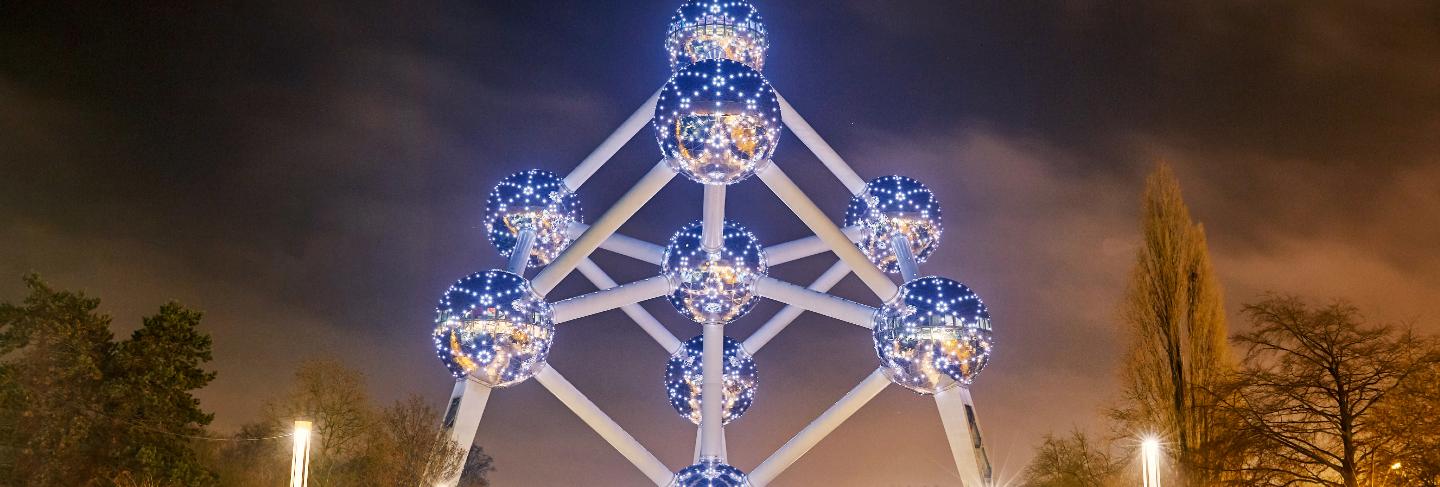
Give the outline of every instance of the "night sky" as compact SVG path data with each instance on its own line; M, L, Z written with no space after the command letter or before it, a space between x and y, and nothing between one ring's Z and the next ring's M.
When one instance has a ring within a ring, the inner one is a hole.
M438 406L450 392L450 377L433 355L429 335L436 298L457 277L503 264L480 228L485 196L500 176L531 167L566 173L664 81L668 73L661 40L677 1L419 1L411 2L110 2L64 7L58 2L0 2L0 300L20 299L22 273L38 271L54 285L99 295L123 334L172 297L206 312L220 377L200 394L221 432L253 419L302 358L330 355L363 370L380 402L420 393ZM957 277L980 292L994 317L997 353L972 390L1001 478L1018 475L1042 433L1080 427L1100 432L1099 412L1116 393L1116 309L1138 240L1137 209L1143 178L1162 158L1175 167L1195 217L1204 223L1235 328L1239 306L1272 289L1322 300L1349 297L1372 319L1440 329L1440 2L1206 1L756 1L772 32L765 75L862 176L909 174L933 187L945 208L946 233L924 272ZM728 429L732 463L748 471L877 366L867 330L807 314L758 355L762 386L753 409ZM661 385L666 354L617 310L561 326L550 362L665 462L677 469L690 461L694 429L670 410ZM954 485L954 469L932 401L892 386L777 480L776 485ZM645 479L533 380L494 395L476 440L497 459L496 485L641 485ZM591 222L660 157L647 128L580 191ZM731 187L729 213L771 244L804 237L806 230L757 180ZM700 187L678 177L621 232L657 242L699 214ZM774 159L834 218L842 216L847 192L788 134ZM805 285L834 260L829 254L773 268L772 275ZM596 259L621 283L654 275L655 267L601 252ZM683 340L700 332L659 299L646 305ZM727 330L742 339L780 307L767 301ZM874 297L852 276L834 292L874 305ZM592 290L577 273L551 295L564 298Z

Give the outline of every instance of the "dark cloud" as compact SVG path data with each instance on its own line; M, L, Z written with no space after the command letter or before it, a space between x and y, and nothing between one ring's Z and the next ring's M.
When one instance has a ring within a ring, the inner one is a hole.
M102 296L121 328L175 297L207 310L221 377L202 395L223 428L245 422L300 357L341 355L366 372L382 400L416 392L441 402L449 382L429 351L427 324L437 292L463 273L500 264L476 223L489 187L502 175L532 166L565 172L659 85L667 73L659 42L674 2L373 2L260 3L222 6L4 4L0 10L0 270L0 297L18 297L20 273L31 270ZM1018 474L1040 434L1073 426L1098 427L1095 412L1111 398L1118 341L1112 315L1137 243L1135 210L1143 176L1159 158L1174 163L1195 214L1205 224L1231 309L1266 289L1354 299L1373 316L1440 331L1440 261L1433 257L1440 209L1440 8L1433 2L1006 2L761 2L775 39L766 75L864 176L901 172L929 182L946 206L946 240L926 270L958 277L980 290L997 316L998 358L974 388L993 453L1006 475ZM754 409L730 430L735 464L751 468L874 367L864 330L807 315L759 355L764 390ZM664 353L616 312L566 325L551 362L671 466L687 462L694 432L667 409L659 385ZM810 453L780 481L854 485L951 483L950 457L930 402L892 388ZM560 405L534 383L497 393L479 437L498 460L500 485L551 485L582 476L628 486L644 480ZM592 220L658 158L646 130L581 190ZM731 213L773 243L805 235L759 183L733 188ZM698 188L680 181L668 188L624 231L657 242L697 213ZM777 159L825 209L838 217L847 196L795 139L786 139ZM828 256L776 268L787 281L807 282L829 264ZM602 255L598 260L622 282L653 274L653 268ZM682 338L699 333L660 302L649 307ZM730 332L744 337L778 307L765 303ZM853 278L835 292L873 301ZM586 293L584 284L569 280L555 295ZM854 458L884 458L883 468Z

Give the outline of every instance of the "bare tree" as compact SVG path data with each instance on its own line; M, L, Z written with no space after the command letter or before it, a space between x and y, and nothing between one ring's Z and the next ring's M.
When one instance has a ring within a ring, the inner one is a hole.
M374 416L362 374L333 358L305 361L297 368L292 385L286 395L266 405L265 420L276 431L290 431L293 419L308 419L314 423L314 443L312 447L311 484L322 487L332 485L352 485Z
M1149 177L1142 200L1142 242L1119 313L1130 341L1121 370L1124 401L1112 414L1127 431L1163 434L1177 460L1181 482L1196 487L1211 485L1217 459L1211 457L1206 445L1216 438L1213 402L1207 392L1231 367L1225 340L1227 329L1220 288L1210 264L1203 227L1192 222L1177 181L1168 166L1162 163Z
M1310 485L1358 487L1361 480L1382 481L1395 453L1405 451L1414 433L1395 426L1406 418L1384 417L1386 406L1402 404L1406 384L1440 361L1432 346L1405 329L1366 323L1353 306L1339 303L1313 309L1295 297L1273 296L1244 308L1254 330L1236 336L1234 340L1246 349L1241 368L1218 395L1227 414L1240 422L1238 433L1250 437L1246 464L1236 467L1248 479L1244 485ZM1391 415L1414 414L1396 410Z
M1042 444L1036 449L1035 457L1025 471L1022 486L1027 487L1105 487L1119 484L1119 473L1124 463L1110 455L1108 448L1096 444L1082 431L1074 430L1067 439L1046 434Z
M368 436L365 454L367 483L371 485L401 487L435 485L462 467L462 450L436 427L441 422L440 413L418 396L412 396L396 403L380 413L379 420Z

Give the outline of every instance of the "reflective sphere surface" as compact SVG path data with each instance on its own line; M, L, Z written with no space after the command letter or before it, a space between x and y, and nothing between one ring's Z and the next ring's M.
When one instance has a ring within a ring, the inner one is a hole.
M528 265L539 266L548 264L571 243L569 231L571 225L582 221L580 198L566 186L562 177L553 172L541 170L526 170L509 176L501 180L487 197L486 222L489 239L503 256L509 256L517 243L517 238L522 230L529 229L536 233Z
M917 263L923 263L937 246L942 232L941 209L932 192L923 184L911 178L891 175L870 180L861 194L852 197L845 215L844 226L861 226L865 231L859 246L869 259L886 272L898 273L899 269L894 244L896 235L902 235L908 240L911 252Z
M732 466L723 463L716 459L702 459L700 463L692 465L679 471L669 487L748 487L752 485L744 472Z
M744 64L757 71L763 70L764 58L768 44L765 25L756 9L748 1L736 0L690 0L681 6L672 17L667 35L666 46L672 71L676 71L695 62L706 60L728 59Z
M902 285L899 294L877 312L873 335L877 354L887 375L893 382L923 394L932 394L960 384L968 385L987 364L993 346L990 316L981 299L965 285L949 279L938 277L922 277Z
M728 60L705 60L689 65L675 74L662 90L652 122L662 153L673 169L694 181L706 184L731 184L747 178L770 160L782 131L778 98L769 84L760 73L743 64Z
M667 365L665 383L670 403L676 412L696 425L700 425L703 376L703 336L697 336L687 341L670 359ZM758 372L754 358L744 349L739 341L729 337L724 337L723 396L722 423L727 424L743 415L753 403L758 386Z
M502 387L521 382L531 377L543 368L553 340L554 324L552 307L533 291L528 281L518 275L498 270L489 270L465 277L449 288L439 302L433 338L438 356L456 378L471 375L487 386Z
M742 226L728 221L724 225L722 246L717 249L706 249L703 244L702 223L698 221L688 225L672 236L664 252L661 272L667 279L673 291L667 296L672 305L683 315L699 323L727 323L738 318L750 310L759 299L754 292L756 282L767 273L768 269L763 250L756 237Z

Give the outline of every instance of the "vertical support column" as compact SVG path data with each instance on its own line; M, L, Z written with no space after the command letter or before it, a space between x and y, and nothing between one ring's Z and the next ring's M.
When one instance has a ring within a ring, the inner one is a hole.
M493 389L468 376L461 379L457 379L443 420L443 429L447 437L462 450L461 465L465 462L478 430L479 424ZM441 487L453 487L459 484L462 469L457 469L451 476L440 483Z
M935 394L935 399L963 487L991 487L992 469L983 442L970 393L966 387L958 386Z
M702 373L701 416L701 458L714 458L724 461L726 454L724 450L723 412L724 344L723 323L708 323L703 325Z
M535 241L536 237L536 231L531 228L524 228L517 235L516 245L512 248L507 267L510 272L519 275L524 276Z
M897 263L901 273L902 279L907 282L917 278L919 273L918 264L912 251L910 242L906 236L897 232L891 238L891 244L896 255Z
M712 185L706 184L704 188L702 240L703 247L707 250L717 250L723 246L723 236L725 213L726 185Z
M290 487L308 487L308 466L310 459L310 448L313 422L305 420L296 420L294 424L293 439L293 449L290 482Z

